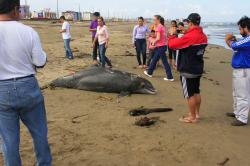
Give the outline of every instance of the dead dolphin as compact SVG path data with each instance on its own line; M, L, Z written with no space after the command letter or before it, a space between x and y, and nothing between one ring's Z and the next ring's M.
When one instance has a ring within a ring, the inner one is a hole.
M96 92L115 93L126 93L133 94L131 93L144 94L156 94L156 91L152 84L147 80L137 75L117 70L110 69L106 69L98 66L91 66L72 75L67 76L59 78L53 81L52 82L49 86L52 87L58 87L83 90Z

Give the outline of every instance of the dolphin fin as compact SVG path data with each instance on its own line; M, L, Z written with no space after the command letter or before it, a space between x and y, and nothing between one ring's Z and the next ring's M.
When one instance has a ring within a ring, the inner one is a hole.
M122 97L131 96L132 93L128 91L124 91L120 92L121 93L117 96L119 97Z

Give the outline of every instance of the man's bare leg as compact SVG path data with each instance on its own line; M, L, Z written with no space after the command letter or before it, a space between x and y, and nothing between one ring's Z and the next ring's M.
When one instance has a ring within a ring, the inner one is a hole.
M196 118L199 119L200 117L200 109L201 103L202 99L201 101L201 95L200 94L196 94L195 96L196 100Z
M184 117L180 119L181 122L188 123L195 123L197 121L196 116L196 109L197 111L196 105L197 107L196 102L196 98L197 97L193 96L187 99L188 103L189 111L189 115L188 117Z

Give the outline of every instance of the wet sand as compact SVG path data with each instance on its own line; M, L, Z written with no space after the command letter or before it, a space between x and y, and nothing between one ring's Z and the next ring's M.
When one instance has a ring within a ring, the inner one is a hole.
M120 99L120 103L117 102L117 94L96 93L92 92L65 89L43 90L46 102L49 132L49 140L53 155L53 165L58 166L179 166L214 166L228 158L230 159L225 166L250 166L250 126L237 128L229 126L232 119L223 116L227 112L232 111L231 69L230 62L232 51L211 44L207 49L205 57L206 69L201 85L203 100L201 111L202 118L198 124L182 124L177 120L187 113L187 106L182 94L178 73L174 73L176 81L172 83L165 82L161 79L165 76L162 68L158 68L154 77L150 80L158 91L158 95L134 95ZM60 76L66 75L86 67L92 63L91 56L91 37L87 28L87 23L72 25L72 33L73 39L72 48L77 48L80 52L75 52L76 58L72 61L66 60L61 36L58 32L60 25L42 22L25 22L32 26L39 32L44 48L48 55L49 62L45 68L39 71L37 76L41 86ZM133 26L128 22L121 25L112 23L109 27L111 34L111 42L107 53L116 68L141 75L143 75L143 70L135 69L136 63L135 52L131 45L131 34ZM142 106L149 108L156 107L171 107L175 111L166 113L153 113L147 117L159 117L160 121L154 126L145 129L134 125L135 118L129 116L128 111ZM24 166L32 166L35 162L31 138L26 128L22 126L21 131L21 153ZM0 157L0 165L3 165L2 157Z

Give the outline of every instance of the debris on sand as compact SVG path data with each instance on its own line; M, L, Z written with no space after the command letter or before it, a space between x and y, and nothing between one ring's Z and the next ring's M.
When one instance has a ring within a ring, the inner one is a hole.
M76 55L73 57L81 59L83 58L87 58L92 56L93 55L89 54L83 52L79 52L74 54Z
M225 158L223 161L217 164L219 166L224 166L228 163L230 159L229 158Z
M232 62L226 61L220 61L221 64L230 64Z
M130 110L129 113L130 116L134 116L147 115L151 113L157 113L170 112L174 110L171 108L157 108L149 109L142 107L141 108Z
M72 51L73 53L80 52L78 48L73 48Z
M77 124L75 123L79 123L81 122L77 121L77 119L83 117L88 116L88 114L83 114L85 115L81 115L73 117L71 120L72 123Z
M135 125L142 127L150 126L155 124L157 121L157 120L153 118L143 117L144 118L137 119L135 123Z
M57 21L52 21L51 24L57 24L59 22Z
M112 97L102 96L98 96L97 100L106 101L113 101L113 98Z
M126 51L125 54L125 56L136 56L134 54L128 51Z

